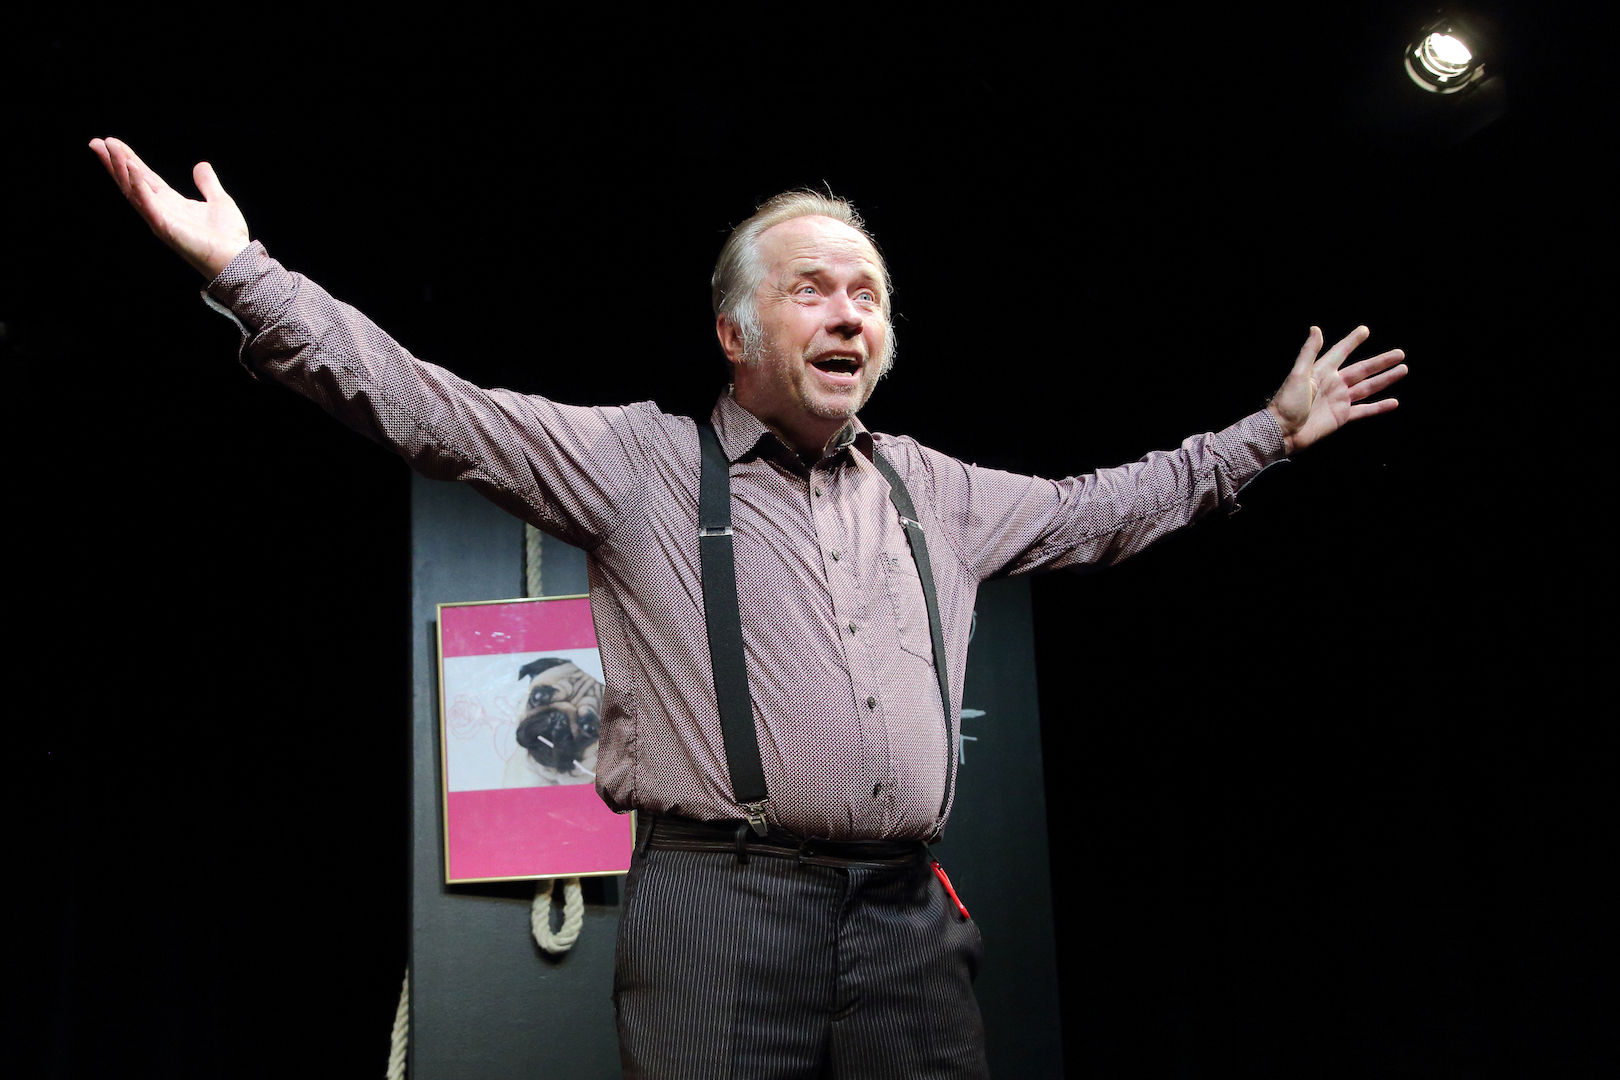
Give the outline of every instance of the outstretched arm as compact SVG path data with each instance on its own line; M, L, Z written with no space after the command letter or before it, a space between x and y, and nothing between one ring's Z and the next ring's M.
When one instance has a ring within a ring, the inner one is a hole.
M151 228L153 233L211 281L248 245L250 238L246 221L232 199L226 194L211 166L205 162L195 165L192 177L204 200L190 200L179 194L143 163L128 146L117 139L93 139L89 148L96 153L126 198Z
M628 511L640 507L651 468L646 450L666 420L649 407L587 409L505 390L484 390L412 355L356 309L338 301L309 279L287 270L251 241L245 220L206 162L193 170L203 200L188 200L170 188L121 141L96 139L89 145L152 231L210 281L206 294L212 307L228 312L243 335L243 360L256 375L272 379L321 406L351 428L394 449L424 477L465 481L504 509L580 547L593 548L612 532Z
M1313 326L1290 374L1267 407L1275 417L1283 435L1286 450L1290 455L1329 435L1351 421L1391 411L1399 404L1392 398L1369 403L1365 399L1381 392L1407 374L1403 351L1395 349L1342 368L1349 355L1370 336L1365 325L1356 329L1319 357L1323 339L1320 329Z

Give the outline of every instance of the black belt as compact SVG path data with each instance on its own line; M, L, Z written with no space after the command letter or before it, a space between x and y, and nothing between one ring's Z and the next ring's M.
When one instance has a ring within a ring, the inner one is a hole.
M747 821L702 821L681 817L642 813L638 814L637 849L697 851L734 854L740 862L747 863L751 855L789 859L812 865L862 869L890 869L908 866L930 857L924 841L881 841L871 840L839 841L799 837L773 826L764 837L756 835Z

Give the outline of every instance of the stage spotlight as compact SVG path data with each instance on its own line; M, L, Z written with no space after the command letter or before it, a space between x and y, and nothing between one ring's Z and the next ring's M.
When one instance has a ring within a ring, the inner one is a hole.
M1415 42L1406 49L1405 68L1412 80L1425 90L1441 94L1453 94L1473 86L1486 76L1486 67L1484 54L1486 47L1482 33L1462 18L1449 18L1430 25L1420 32Z

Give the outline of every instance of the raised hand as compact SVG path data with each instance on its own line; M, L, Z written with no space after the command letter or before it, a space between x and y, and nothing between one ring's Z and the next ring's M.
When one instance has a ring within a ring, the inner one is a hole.
M211 281L248 245L250 238L246 221L232 199L226 194L211 166L205 162L195 165L192 177L204 200L189 200L175 191L140 160L128 146L117 139L94 139L89 144L133 207L162 241Z
M1359 327L1318 358L1323 341L1321 330L1313 326L1290 374L1268 405L1282 430L1287 453L1292 454L1330 434L1351 421L1391 411L1399 404L1392 398L1369 403L1364 400L1384 390L1407 374L1403 350L1392 350L1341 368L1348 356L1370 336L1366 326Z

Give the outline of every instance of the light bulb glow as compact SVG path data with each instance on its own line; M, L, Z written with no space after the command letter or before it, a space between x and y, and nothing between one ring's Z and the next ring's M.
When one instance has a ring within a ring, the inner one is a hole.
M1472 61L1472 54L1464 43L1452 36L1436 32L1428 35L1419 49L1419 59L1424 68L1437 77L1443 79L1453 78L1465 72Z
M1425 90L1445 95L1455 93L1471 86L1483 76L1485 64L1475 50L1472 34L1448 22L1434 23L1406 50L1405 67L1412 80Z

